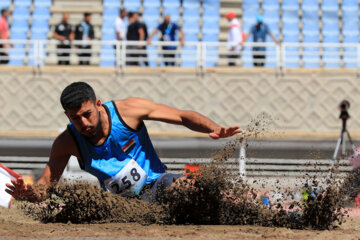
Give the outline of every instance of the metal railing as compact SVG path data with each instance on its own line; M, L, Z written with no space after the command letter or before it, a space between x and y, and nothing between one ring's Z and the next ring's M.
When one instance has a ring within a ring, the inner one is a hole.
M237 47L236 51L229 50L227 42L186 42L183 47L177 42L168 42L154 41L151 45L138 41L77 41L61 43L55 40L0 40L0 45L5 44L6 48L0 48L0 61L9 60L9 65L30 66L40 68L47 65L55 65L60 63L73 65L82 64L98 65L104 67L114 67L119 70L123 70L128 66L138 65L154 67L168 65L182 67L193 67L202 72L209 67L237 65L239 67L252 67L256 65L275 69L298 68L355 68L360 69L360 44L342 43L284 43L280 44L270 43L255 43L247 42Z

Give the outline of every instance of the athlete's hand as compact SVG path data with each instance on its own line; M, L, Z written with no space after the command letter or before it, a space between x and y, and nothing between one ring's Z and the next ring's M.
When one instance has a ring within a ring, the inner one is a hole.
M22 178L18 178L20 179L12 180L11 181L12 184L6 184L7 189L6 187L5 191L9 194L11 195L17 200L25 200L32 201L36 199L36 195L34 192L33 186L30 184L25 184Z
M214 139L225 138L230 137L238 133L241 133L242 131L239 126L232 126L228 128L223 127L219 127L214 130L213 132L209 133L209 136Z

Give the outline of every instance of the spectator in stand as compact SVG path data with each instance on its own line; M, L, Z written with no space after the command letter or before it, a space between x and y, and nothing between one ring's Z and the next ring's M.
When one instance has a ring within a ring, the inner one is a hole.
M131 41L144 41L145 39L145 34L144 25L139 22L138 20L139 14L137 13L129 12L128 16L129 22L129 24L126 37L128 42ZM134 53L134 51L139 51L145 48L141 45L132 44L130 43L131 44L127 46L127 58L138 58L140 57L142 53ZM127 60L127 65L133 65L138 66L139 64L139 60L135 60L134 59L130 60Z
M240 57L241 50L242 48L241 44L243 39L242 40L242 35L240 23L236 17L236 13L232 12L228 12L225 16L228 20L229 21L228 42L228 52L229 50L228 56L229 60L228 65L231 66L235 66L236 64L236 59Z
M57 46L58 54L57 52L58 59L58 64L61 65L68 65L70 64L70 60L69 56L70 56L71 43L74 38L74 34L71 26L68 22L69 16L68 12L63 14L62 22L55 27L55 31L53 35L53 38L60 41L60 42Z
M88 65L90 64L91 50L91 46L88 42L89 40L93 40L94 38L94 29L92 24L90 24L91 18L91 14L89 13L85 13L84 15L84 19L80 24L76 26L75 33L75 40L82 41L83 41L81 45L77 45L77 46L80 51L78 54L79 58L80 58L79 63L81 65Z
M256 18L257 19L257 23L251 27L250 32L245 36L244 43L252 34L253 38L253 42L256 43L265 43L267 35L269 35L276 44L279 44L279 42L276 38L270 31L269 27L263 21L263 16L259 13ZM257 67L262 67L265 65L266 53L266 47L260 47L256 46L252 48L253 54L253 65Z
M116 18L115 25L116 38L118 41L122 41L126 39L126 29L125 18L127 14L126 10L124 9L120 9L119 16Z
M144 53L140 54L140 57L144 59L144 61L143 61L145 66L149 66L149 64L147 58L148 58L147 53L147 46L145 46L147 45L143 46ZM146 41L148 38L148 32L146 23L142 20L141 19L140 24L141 24L143 29L144 29L144 40ZM139 17L139 16L140 15L136 16ZM134 13L137 14L139 13Z
M151 41L155 34L159 31L161 32L161 41L176 41L176 37L177 31L179 31L181 36L180 37L180 43L182 47L184 44L184 33L180 27L175 23L172 23L171 20L170 15L166 15L163 22L152 32L148 39L147 44L150 45ZM164 60L165 66L175 66L175 52L177 48L176 44L173 46L163 46L162 48L164 51L163 57L167 59L174 59L172 60ZM171 51L169 52L166 51Z
M9 39L8 26L7 17L9 16L9 12L7 9L3 9L1 10L0 27L0 40L7 40ZM0 64L7 64L9 61L8 53L7 52L7 48L9 45L11 46L12 44L8 44L2 43L4 44L0 44Z

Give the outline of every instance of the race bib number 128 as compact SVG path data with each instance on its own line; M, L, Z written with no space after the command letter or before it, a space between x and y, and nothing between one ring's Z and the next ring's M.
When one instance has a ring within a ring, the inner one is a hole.
M112 178L105 180L105 186L108 191L114 193L132 197L138 195L142 189L145 184L147 176L145 172L136 161L132 159L127 165Z

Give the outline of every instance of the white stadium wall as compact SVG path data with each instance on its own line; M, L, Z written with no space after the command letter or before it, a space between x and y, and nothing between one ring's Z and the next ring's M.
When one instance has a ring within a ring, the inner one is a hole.
M147 98L156 102L170 105L178 108L197 111L224 125L235 125L245 126L257 115L264 112L271 116L274 120L274 126L271 131L281 135L307 135L315 134L324 135L329 134L338 135L341 125L338 106L341 100L346 99L351 103L350 111L349 130L354 134L360 133L360 82L356 71L346 70L327 71L323 70L300 70L277 73L273 70L259 69L239 69L215 70L202 75L183 69L175 69L171 71L139 68L129 70L125 73L116 73L112 70L96 68L44 68L41 74L34 74L31 68L4 68L0 70L0 103L1 107L0 120L0 135L54 135L66 126L67 121L60 104L59 99L61 92L66 85L75 81L84 81L91 84L102 101L125 98L130 96ZM185 133L189 131L182 127L154 122L147 123L149 131L164 134Z

